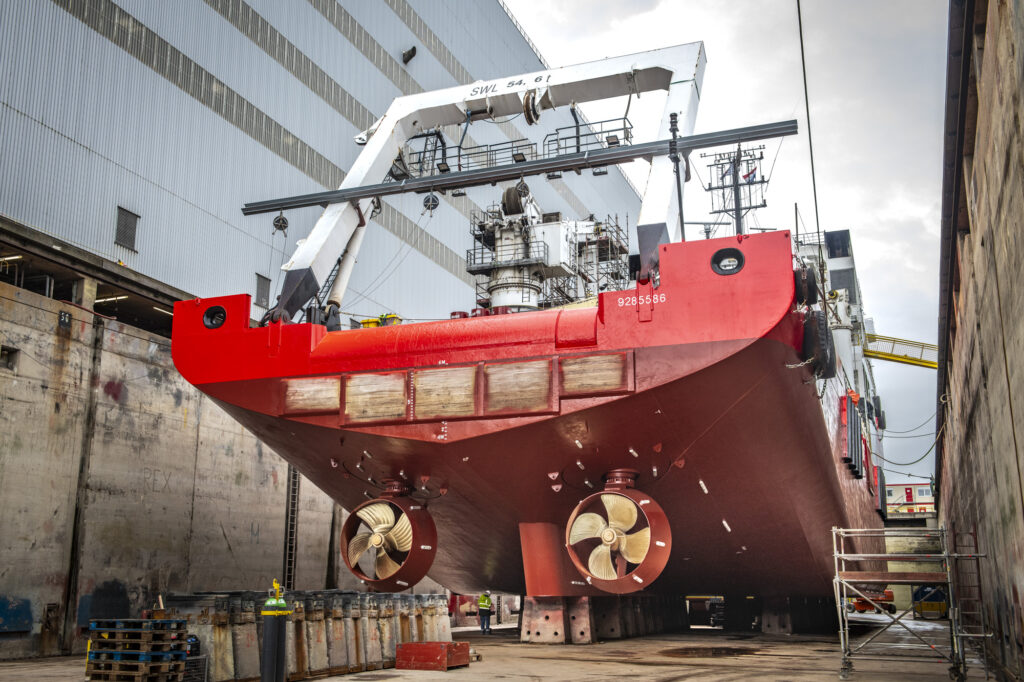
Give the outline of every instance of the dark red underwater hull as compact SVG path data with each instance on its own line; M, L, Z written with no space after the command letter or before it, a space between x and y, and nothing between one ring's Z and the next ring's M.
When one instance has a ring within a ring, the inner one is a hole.
M593 594L564 552L565 525L577 502L601 487L602 474L621 467L639 471L636 486L661 504L672 527L672 551L666 568L650 589L667 592L825 596L832 593L831 527L879 527L867 480L856 480L838 457L838 391L820 398L807 367L798 367L803 315L793 304L792 266L787 232L661 247L661 286L602 295L598 308L534 313L328 334L313 325L228 326L233 320L248 319L248 296L179 303L175 308L174 357L181 373L337 501L349 509L380 493L385 478L408 481L426 503L437 527L439 550L429 575L458 594L486 589L537 595ZM352 406L356 378L402 376L408 408L403 414L368 417ZM539 403L509 401L489 392L500 376L498 364L524 362L548 393ZM453 410L447 419L427 414L428 376L438 368L464 368L468 392L430 410ZM324 404L290 403L289 379L318 376L330 390ZM580 359L613 360L622 371L609 386L578 374ZM745 260L742 272L727 277L713 273L707 265L721 249L741 249ZM207 330L200 318L214 304L226 308L228 329Z

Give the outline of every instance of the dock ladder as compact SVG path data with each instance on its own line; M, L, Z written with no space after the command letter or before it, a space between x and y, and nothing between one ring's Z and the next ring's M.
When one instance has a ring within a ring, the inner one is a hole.
M938 658L949 664L949 678L959 681L966 679L968 659L963 645L970 639L990 636L984 629L979 560L986 555L977 552L976 535L970 534L961 542L943 527L935 529L924 528L843 529L834 527L832 531L835 569L834 587L839 623L839 634L842 656L839 679L848 679L853 670L853 659L914 660L933 662ZM927 601L930 596L944 592L948 599L949 644L927 640L903 622L903 618L914 611L915 603ZM856 645L850 641L850 615L846 607L850 598L862 598L889 619L884 626ZM900 613L890 612L879 601L887 585L909 585L923 588L923 593ZM879 650L877 637L898 625L918 641L900 645L899 652ZM893 570L889 562L918 564L916 571ZM890 551L890 540L905 545L903 551ZM938 570L927 571L928 564L935 566Z
M986 628L985 609L982 590L980 559L984 556L978 552L977 530L975 526L969 531L958 531L955 525L951 528L955 552L954 571L956 604L961 637L968 640L982 640L977 642L980 655L986 669L986 679L988 679L987 660L987 647L984 640L993 636Z

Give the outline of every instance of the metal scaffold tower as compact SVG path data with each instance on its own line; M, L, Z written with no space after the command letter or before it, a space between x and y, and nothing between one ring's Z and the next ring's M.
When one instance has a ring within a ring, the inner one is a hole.
M833 527L832 531L835 569L834 588L840 626L839 634L842 659L839 674L840 679L848 679L853 670L853 659L914 660L933 662L937 656L949 664L949 678L959 681L966 679L967 667L966 642L973 638L983 639L991 635L984 630L979 561L986 555L978 553L973 533L965 540L941 527L936 529L922 528L846 529ZM903 622L904 617L913 612L917 603L937 601L943 594L948 603L949 645L929 641ZM846 606L851 597L863 599L889 619L883 627L855 645L850 640L850 614ZM888 611L881 598L887 585L910 585L918 588L909 607L901 612ZM899 625L916 640L901 644L899 651L880 647L880 635ZM892 570L890 562L916 564L917 571ZM890 551L887 544L895 538L907 546L907 551ZM883 552L863 552L863 548L883 546ZM940 566L939 570L926 572L927 564Z

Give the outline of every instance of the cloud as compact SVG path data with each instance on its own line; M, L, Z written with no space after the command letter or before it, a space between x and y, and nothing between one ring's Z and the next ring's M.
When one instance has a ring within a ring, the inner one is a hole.
M937 325L938 232L945 74L946 6L931 0L845 2L840 0L821 0L802 4L821 229L851 229L867 315L874 318L879 333L927 341L935 340ZM612 0L569 0L557 3L506 0L515 16L554 67L703 39L708 60L697 123L697 133L793 118L799 119L800 136L765 143L765 166L778 154L765 208L758 211L759 224L791 230L795 202L807 227L814 230L814 212L795 4L790 0L736 0L726 3L703 0L646 0L640 3ZM935 410L935 374L932 370L876 362L875 372L892 428L913 426ZM659 121L661 101L647 96L629 112L639 139ZM686 185L686 219L705 220L711 201L696 181ZM888 446L893 459L905 462L926 449L931 439L893 440ZM932 458L908 470L930 474ZM621 116L614 107L594 111ZM640 172L637 186L643 188L647 173ZM698 173L707 180L707 169L697 166Z

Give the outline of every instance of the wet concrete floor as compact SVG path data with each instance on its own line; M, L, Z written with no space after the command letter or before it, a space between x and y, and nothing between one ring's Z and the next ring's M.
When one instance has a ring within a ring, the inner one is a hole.
M756 633L733 633L708 629L694 629L686 633L605 642L579 646L549 646L520 644L515 627L503 627L486 636L472 631L457 631L454 639L470 642L483 660L446 672L383 670L322 679L358 682L374 680L548 680L592 682L618 678L661 681L690 680L714 681L767 680L772 681L837 680L841 657L836 636L820 635L773 636ZM918 641L906 631L889 631L878 637L880 659L855 661L851 680L866 681L884 680L917 681L948 680L948 665L936 657L934 662L909 661L900 659L914 652L911 645ZM0 680L52 682L85 679L83 656L0 663ZM907 621L908 626L927 640L943 648L949 644L947 621L917 621ZM862 642L886 622L884 615L858 616L860 622L852 635L853 645ZM985 679L984 672L979 660L972 659L967 679Z

